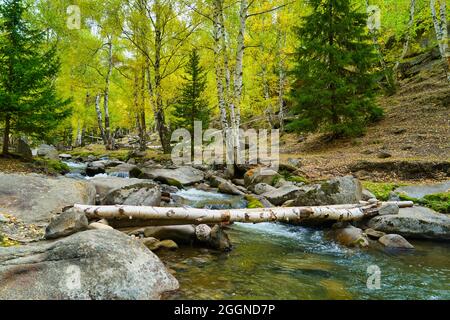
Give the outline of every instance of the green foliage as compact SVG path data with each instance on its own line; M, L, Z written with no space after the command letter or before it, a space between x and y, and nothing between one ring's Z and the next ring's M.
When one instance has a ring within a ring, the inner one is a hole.
M0 247L10 247L19 245L19 243L15 241L11 240L7 237L0 233Z
M399 185L401 184L380 182L381 183L365 181L362 184L364 188L374 194L378 200L387 201L389 198L390 193L402 185Z
M260 200L259 200L255 197L250 195L246 195L245 198L248 203L247 206L248 209L251 209L264 208L264 206L261 202Z
M353 7L350 0L310 0L313 13L304 18L304 24L297 29L297 33L300 43L295 53L296 65L292 73L295 79L295 83L291 93L291 97L295 105L293 110L297 117L286 129L290 130L312 132L321 130L336 136L358 136L363 132L367 123L378 119L383 115L382 110L374 104L374 93L376 89L376 74L373 70L377 63L377 57L366 27L367 15L359 12Z
M44 138L48 132L57 126L61 120L68 116L70 112L67 108L68 101L58 98L55 85L55 81L60 67L59 59L56 54L56 47L46 48L45 33L35 29L24 17L26 13L25 5L22 0L4 0L0 8L0 119L11 125L11 130L15 133L23 133Z
M185 71L186 75L182 77L184 82L180 89L181 93L174 110L175 119L174 123L177 128L184 128L193 133L195 121L202 121L203 125L203 129L207 128L209 125L211 111L208 105L209 103L204 97L207 84L207 76L203 67L200 66L200 56L195 48L190 54L188 63Z

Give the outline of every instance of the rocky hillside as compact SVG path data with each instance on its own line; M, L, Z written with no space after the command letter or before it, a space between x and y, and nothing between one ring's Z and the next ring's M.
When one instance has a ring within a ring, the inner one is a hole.
M319 134L306 137L299 137L295 135L283 136L282 157L285 161L290 158L301 158L303 162L303 171L307 177L320 179L339 174L353 173L364 179L395 180L421 180L426 179L439 180L448 178L450 174L450 87L446 79L440 62L433 53L426 53L415 57L401 66L402 75L396 95L379 98L379 104L385 109L385 116L383 120L369 127L365 136L360 138L328 142Z

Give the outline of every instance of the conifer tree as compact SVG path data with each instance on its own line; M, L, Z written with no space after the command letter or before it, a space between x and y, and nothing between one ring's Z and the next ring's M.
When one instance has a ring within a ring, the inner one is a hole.
M291 95L294 105L293 111L297 119L288 125L288 129L307 132L322 131L328 133L333 137L360 135L369 121L374 120L382 116L382 110L375 105L374 100L376 89L376 75L373 71L377 61L377 57L372 45L367 26L367 15L354 8L350 0L311 0L312 13L304 19L304 24L297 29L297 34L300 44L296 51L296 66L293 71L295 82Z
M59 124L62 119L69 115L68 102L57 97L55 82L60 66L55 47L45 50L44 33L34 29L25 19L26 8L23 0L3 0L0 9L0 120L4 123L3 146L2 154L8 154L10 133L21 133L36 136L42 138Z
M209 127L211 109L208 104L208 101L204 95L207 85L206 73L200 63L200 56L195 48L190 54L188 63L185 70L184 81L182 88L180 88L181 94L175 106L175 112L174 112L176 119L174 122L177 127L187 129L191 134L192 140L194 135L194 121L201 121L203 128Z

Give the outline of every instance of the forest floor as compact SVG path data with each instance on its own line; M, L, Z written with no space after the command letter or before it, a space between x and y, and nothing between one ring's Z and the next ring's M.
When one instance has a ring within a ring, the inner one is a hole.
M303 172L309 179L325 179L334 176L352 173L364 180L393 181L410 180L439 180L448 179L450 163L450 88L439 63L434 63L422 69L420 73L411 78L400 81L398 91L393 95L378 98L378 103L385 111L385 116L383 120L370 126L363 137L350 139L327 142L322 135L316 134L305 137L300 137L294 134L287 134L282 137L281 154L282 163L291 157L301 159Z

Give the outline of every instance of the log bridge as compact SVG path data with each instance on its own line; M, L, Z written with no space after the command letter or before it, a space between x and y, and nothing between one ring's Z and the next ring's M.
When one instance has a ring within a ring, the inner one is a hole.
M176 225L191 224L192 225L230 223L236 222L245 223L281 222L290 223L297 223L309 221L326 221L347 222L360 220L378 215L380 208L386 205L396 205L400 208L411 207L415 204L409 201L401 201L399 202L363 202L356 204L310 207L283 207L248 209L237 209L221 210L199 209L183 207L160 207L126 206L119 205L115 206L98 206L82 205L76 204L73 208L77 211L84 212L88 219L92 220L99 219L105 219L109 221L113 221L121 225L140 225L151 226Z

